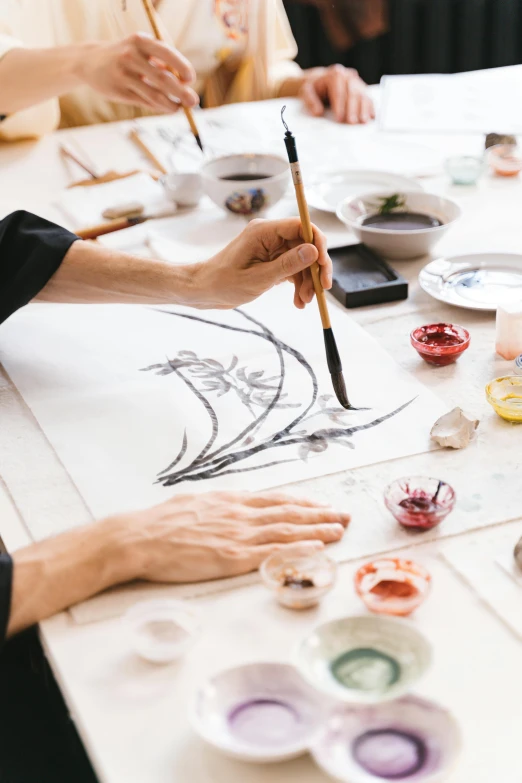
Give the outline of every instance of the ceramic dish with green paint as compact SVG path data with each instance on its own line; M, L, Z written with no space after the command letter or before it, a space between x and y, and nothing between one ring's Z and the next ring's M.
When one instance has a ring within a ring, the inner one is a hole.
M296 664L304 678L324 694L338 700L355 704L370 704L398 698L414 685L430 667L432 654L430 642L408 621L387 617L362 615L342 618L321 625L302 641L296 652Z

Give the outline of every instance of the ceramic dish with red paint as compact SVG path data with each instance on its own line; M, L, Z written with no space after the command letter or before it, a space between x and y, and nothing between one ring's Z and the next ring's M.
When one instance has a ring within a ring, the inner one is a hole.
M445 323L435 323L422 326L411 332L410 339L412 345L423 359L428 363L437 366L446 366L456 361L459 357L470 346L470 333L461 326Z
M518 175L522 169L522 157L520 149L517 145L507 144L502 144L491 147L488 151L488 162L495 174L499 176L510 177Z
M401 525L409 530L422 531L430 529L440 524L453 509L456 501L456 496L452 487L444 481L427 477L406 477L395 481L387 487L384 493L384 501L386 506Z
M281 761L299 756L307 751L320 726L324 723L332 707L332 703L323 697L302 678L295 668L287 664L266 662L243 665L223 671L213 676L201 685L192 703L190 717L193 728L205 741L228 756L241 760L260 763Z
M426 598L431 588L431 577L428 571L421 565L413 561L400 558L387 558L383 557L366 563L356 572L354 580L356 592L370 611L379 614L386 614L398 616L407 616L419 606Z
M412 783L433 783L444 780L457 761L462 745L460 729L454 717L449 711L435 703L415 696L406 696L396 701L374 706L346 706L337 708L316 738L311 749L315 761L324 772L336 780L346 783L376 783L388 781L398 781Z

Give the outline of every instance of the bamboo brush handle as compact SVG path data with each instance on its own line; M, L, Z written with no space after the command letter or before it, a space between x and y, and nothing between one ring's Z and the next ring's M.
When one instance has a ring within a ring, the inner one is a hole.
M144 141L142 139L138 131L133 128L130 132L130 136L131 140L135 143L159 171L163 174L167 174L167 170Z
M291 165L300 217L302 226L304 242L314 244L313 230L310 218L299 167L299 163L295 163ZM311 267L311 272L322 323L324 329L330 329L331 325L327 302L325 293L320 281L320 272L319 265L316 261Z
M109 221L82 229L75 232L81 239L94 239L105 234L124 229L145 221L147 217L137 216L135 217L125 217Z
M150 0L142 0L143 5L145 10L155 37L159 42L164 40L157 22L156 12ZM199 137L199 133L191 111L189 108L183 107L183 110L188 121L192 132L194 136ZM180 76L174 70L169 69L176 76Z

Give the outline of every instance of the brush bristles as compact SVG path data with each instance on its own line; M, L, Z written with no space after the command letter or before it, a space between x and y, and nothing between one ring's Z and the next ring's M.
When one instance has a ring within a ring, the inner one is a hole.
M337 373L332 373L331 378L334 391L338 401L343 408L347 409L351 409L352 407L348 399L347 394L343 373L339 372Z
M204 152L202 143L199 134L195 134L195 138L198 145L201 151Z

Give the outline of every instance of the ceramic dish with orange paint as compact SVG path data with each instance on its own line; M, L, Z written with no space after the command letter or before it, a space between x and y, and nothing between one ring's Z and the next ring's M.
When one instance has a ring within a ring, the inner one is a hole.
M382 558L365 563L356 573L354 579L356 592L369 610L375 613L402 616L408 615L418 607L426 598L429 593L431 585L431 577L429 573L423 566L410 560L398 558Z

